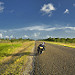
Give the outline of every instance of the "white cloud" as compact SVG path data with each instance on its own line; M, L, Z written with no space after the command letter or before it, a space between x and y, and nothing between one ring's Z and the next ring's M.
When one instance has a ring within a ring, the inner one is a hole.
M26 30L24 31L30 30L31 31L36 30L40 30L38 31L43 30L44 30L44 28L45 26L40 26L36 25L38 26L33 26L27 27L16 29L11 29L7 30L10 32L15 31L21 31ZM46 27L47 27L48 26L46 26Z
M45 13L43 14L48 14L50 17L52 15L52 11L56 10L54 6L52 6L54 5L50 3L48 4L44 4L43 6L40 10L43 12Z
M9 38L9 36L5 36L5 38Z
M61 29L65 30L63 29L68 29L75 30L75 27L68 27L70 26L62 27L51 27L48 25L49 26L45 25L41 25L39 26L33 26L27 27L16 29L9 29L7 33L9 32L13 32L24 31L52 31ZM3 31L3 32L7 30L1 30L0 29L1 33ZM25 37L26 37L26 36L25 35Z
M23 28L26 30L43 30L44 28L44 26L30 26L32 27Z
M29 30L34 31L32 30L41 31L51 31L57 29L55 27L51 28L48 27L50 26L42 25L40 26L36 26L26 27L22 29L25 30Z
M8 12L13 13L14 13L15 10L11 10Z
M14 38L12 34L10 37L10 38Z
M6 33L8 31L3 31Z
M69 10L67 8L64 12L64 14L68 14L69 12Z
M0 34L0 38L2 38L3 37L1 32Z
M37 33L34 33L34 36L37 37L38 36Z
M4 2L0 2L0 5L4 4Z
M62 29L68 29L75 30L75 27L50 27L45 25L43 26L33 26L25 28L23 29L25 30L29 30L34 31L32 30L41 31L52 31Z
M75 27L65 27L65 29L68 29L75 30Z
M40 33L41 32L36 32L38 33L34 33L33 36L33 37L37 37L35 38L39 37Z
M0 32L2 32L6 33L8 31L6 30L0 30Z
M60 27L59 26L52 27L50 25L30 26L30 27L19 28L19 29L0 30L1 32L0 32L1 34L0 34L0 38L3 38L4 37L4 38L13 38L13 35L14 35L14 37L19 38L19 37L22 37L22 38L32 38L33 39L43 38L44 39L45 38L51 37L49 36L49 33L52 36L56 35L55 37L57 36L55 33L56 32L60 31L59 33L63 32L63 34L69 35L65 33L72 33L72 34L70 34L72 36L73 33L73 37L75 36L74 34L75 34L75 27L71 27L71 26L62 26L62 27L61 26ZM11 30L11 32L9 30ZM27 34L25 34L27 32ZM21 33L23 33L22 35ZM6 32L6 31L8 31ZM42 34L42 33L44 33ZM54 33L52 34L52 33ZM29 34L27 35L27 34ZM2 35L4 35L2 36ZM40 35L42 35L40 36ZM2 32L3 31L3 32ZM5 31L5 32L4 32ZM51 34L50 33L51 33ZM54 34L54 35L53 35ZM11 35L11 36L10 36ZM29 36L28 35L29 35ZM59 35L58 35L59 36ZM63 35L62 36L63 36ZM65 36L65 35L64 36Z
M26 38L28 38L28 36L26 35L23 36Z
M4 9L4 5L3 7L4 3L5 2L0 2L0 13L2 13Z
M75 8L75 3L73 5Z
M75 31L71 30L65 30L66 33L73 34L74 33L75 35Z
M45 39L52 37L50 38L54 38L56 37L49 35L47 35L42 38Z
M50 38L49 34L48 36L47 34L46 38Z

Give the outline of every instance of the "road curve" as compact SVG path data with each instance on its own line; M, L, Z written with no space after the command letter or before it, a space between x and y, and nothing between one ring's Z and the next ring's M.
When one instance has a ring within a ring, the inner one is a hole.
M54 45L46 43L45 46L46 44L46 50L40 55L36 55L35 58L34 65L34 69L32 75L75 75L75 49L67 47L56 45ZM37 42L36 41L35 47L36 45L35 51L35 55L37 52L37 46L41 43Z

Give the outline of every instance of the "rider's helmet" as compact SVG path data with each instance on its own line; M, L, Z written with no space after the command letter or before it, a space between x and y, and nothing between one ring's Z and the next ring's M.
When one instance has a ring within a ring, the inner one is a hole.
M41 44L44 45L46 43L44 42Z

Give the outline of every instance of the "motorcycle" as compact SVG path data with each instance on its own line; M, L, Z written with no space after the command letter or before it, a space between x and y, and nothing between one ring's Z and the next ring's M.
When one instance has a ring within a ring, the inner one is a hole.
M37 48L38 54L42 54L42 50L43 51L46 49L42 46L38 46L38 50Z

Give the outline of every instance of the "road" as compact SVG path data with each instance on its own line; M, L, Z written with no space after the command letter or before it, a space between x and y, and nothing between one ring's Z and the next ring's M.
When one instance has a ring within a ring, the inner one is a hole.
M54 45L46 43L45 46L46 44L46 49L42 54L38 55L35 56L34 64L34 68L33 73L32 75L75 75L75 49L67 47L56 45ZM35 51L35 55L37 52L37 46L41 43L37 42L36 41L35 47L36 45Z

